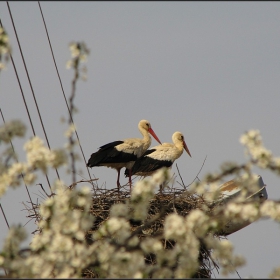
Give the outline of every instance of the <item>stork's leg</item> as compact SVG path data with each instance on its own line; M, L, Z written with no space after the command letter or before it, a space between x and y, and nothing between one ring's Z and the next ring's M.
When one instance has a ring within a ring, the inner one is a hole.
M120 176L120 169L117 169L118 175L117 180L118 194L120 190L120 184L119 180Z
M129 180L130 190L130 194L131 192L132 183L131 176L131 169L129 169Z
M163 189L163 185L161 183L160 188L160 194L162 194Z

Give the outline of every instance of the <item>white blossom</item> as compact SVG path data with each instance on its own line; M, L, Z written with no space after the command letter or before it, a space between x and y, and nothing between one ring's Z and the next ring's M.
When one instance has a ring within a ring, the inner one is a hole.
M267 168L273 161L273 159L272 152L268 150L263 146L262 139L261 135L259 130L250 130L243 135L241 136L240 141L247 149L247 153L248 155L249 153L252 158L252 160L255 160L257 165L261 168Z
M154 253L156 254L162 251L163 247L162 243L158 240L156 240L153 238L146 237L141 243L141 246L142 250L146 253Z
M153 184L149 181L145 179L145 180L137 182L133 188L131 198L132 201L142 200L146 200L153 197L155 189L155 185Z
M259 218L259 213L258 209L255 205L251 204L244 204L241 211L241 216L243 220L247 220L251 222L252 222Z
M271 272L273 273L270 273L269 278L274 279L279 279L280 277L280 266L276 268Z
M166 217L164 227L164 235L166 239L175 239L175 240L182 237L186 232L186 230L184 218L176 214L170 214Z
M130 234L130 228L129 224L126 219L122 218L111 217L111 218L104 222L104 223L100 228L98 232L93 234L93 239L97 239L102 236L111 236L116 239L119 243L123 243L128 237Z
M231 242L225 239L223 240L218 240L213 237L213 236L210 235L205 238L205 244L206 244L208 248L213 248L212 254L211 254L213 258L218 260L221 267L222 276L223 275L227 276L228 274L233 272L239 267L244 265L245 264L245 260L242 256L238 255L233 255L233 246Z
M0 71L3 69L5 69L5 63L7 63L9 60L9 56L11 53L11 48L8 35L3 27L0 27ZM2 62L3 60L4 62Z
M278 221L280 221L280 204L271 200L267 200L263 202L260 208L261 215L265 217L270 217L275 220Z
M129 209L127 205L123 204L115 204L111 206L110 211L110 216L113 217L127 217L129 212Z
M6 143L9 143L13 137L17 136L18 137L22 137L24 136L26 131L26 127L21 121L17 120L11 120L13 121L6 122L4 125L0 126L0 142L2 141ZM0 29L1 31L1 26Z
M71 123L73 124L70 124L68 128L65 132L65 134L64 132L65 137L69 138L76 130L76 128L75 124Z
M172 277L172 273L171 269L167 268L168 267L163 267L163 268L156 270L153 274L153 278L156 279L165 279L163 278L168 279L168 278L171 279Z
M190 229L194 230L197 236L201 237L205 235L207 232L210 226L213 226L213 223L209 223L209 217L202 211L198 209L195 209L190 212L185 219L186 226Z
M151 180L152 184L159 185L163 184L165 182L170 180L171 178L171 172L169 168L162 168L160 169L152 176Z
M85 81L87 77L86 76L87 69L85 66L81 67L80 66L81 63L85 63L90 52L85 43L81 42L73 42L71 43L70 43L69 47L71 54L72 59L66 62L66 68L69 69L73 68L76 72L76 73L81 74L81 78Z

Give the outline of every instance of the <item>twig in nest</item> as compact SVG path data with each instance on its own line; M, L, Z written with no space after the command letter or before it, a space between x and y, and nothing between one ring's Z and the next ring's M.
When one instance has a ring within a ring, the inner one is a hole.
M47 193L43 187L44 186L40 183L39 183L35 185L39 185L47 197L51 197L52 195L53 194L50 195Z
M207 154L200 169L193 181L186 187L189 187L197 178L200 182L200 178L199 180L198 176L200 173L205 163L207 156Z
M180 178L183 185L184 189L186 189L186 187L184 183L179 170L178 167L177 163L176 162L176 167Z
M99 180L99 178L93 178L95 179L86 180L82 180L75 182L68 187L70 189L71 189L79 183L90 182Z

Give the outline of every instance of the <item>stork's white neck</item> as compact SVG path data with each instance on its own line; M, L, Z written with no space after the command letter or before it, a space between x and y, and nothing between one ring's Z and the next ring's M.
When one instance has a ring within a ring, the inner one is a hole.
M174 144L178 150L182 151L183 152L184 147L182 141L181 141L177 139L174 141Z
M152 140L150 135L148 131L142 127L139 127L139 130L142 135L143 135L143 139L142 140L144 145L144 149L146 150L150 147L151 143Z
M173 140L174 146L175 146L177 151L176 152L176 159L180 157L182 154L184 150L184 146L182 141L181 141L177 138L174 137Z

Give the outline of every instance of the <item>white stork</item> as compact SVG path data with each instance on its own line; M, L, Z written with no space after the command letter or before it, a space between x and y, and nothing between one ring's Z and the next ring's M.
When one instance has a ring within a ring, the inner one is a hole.
M125 171L126 178L128 175L146 176L150 176L158 170L163 167L171 168L175 160L179 158L182 154L184 149L189 155L191 157L189 150L185 142L184 137L182 133L177 131L172 136L173 143L164 143L161 145L156 146L148 150L138 159L137 159L130 172L127 168Z
M120 175L120 171L123 167L127 168L127 173L129 177L130 191L131 189L131 179L130 170L137 158L141 156L151 145L151 140L150 133L161 145L161 143L157 136L153 130L149 121L145 120L141 120L138 125L138 128L143 137L142 139L136 138L128 138L121 141L115 141L101 146L97 152L93 153L88 161L87 165L88 167L103 166L109 167L117 170L118 174L117 181L118 190L120 188L120 184L119 179Z

